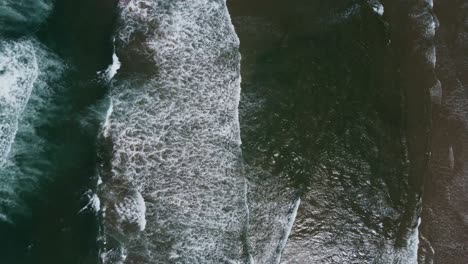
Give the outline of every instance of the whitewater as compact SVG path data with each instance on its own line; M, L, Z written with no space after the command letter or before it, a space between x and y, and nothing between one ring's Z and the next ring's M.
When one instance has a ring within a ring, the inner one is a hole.
M0 192L2 196L0 203L0 220L13 224L12 215L21 214L28 214L29 209L24 206L23 194L32 193L38 187L38 183L46 177L39 167L44 166L48 162L40 158L45 147L44 139L37 133L37 127L49 121L44 110L50 106L52 89L49 83L57 80L64 68L62 61L34 38L22 38L17 40L0 40L0 171Z
M0 45L0 105L1 109L0 114L1 123L0 124L0 169L4 164L9 153L18 128L18 122L31 94L34 83L38 76L38 67L34 47L32 42L27 40L21 41L2 41Z
M104 136L110 163L102 166L101 175L103 182L99 190L103 219L101 260L105 263L244 263L249 260L246 243L247 210L245 200L245 181L242 170L238 108L240 93L240 64L239 41L235 33L224 1L146 1L136 0L119 2L120 22L116 38L116 53L122 65L111 83L112 110L108 116Z
M120 0L118 7L118 23L115 31L113 61L107 70L99 71L95 82L110 89L106 99L107 109L100 119L98 179L97 186L85 190L82 196L89 200L75 214L80 217L93 209L100 221L99 256L101 263L298 263L308 260L328 259L335 262L368 258L384 259L391 263L416 263L419 239L425 240L418 230L422 221L416 210L405 233L405 244L396 248L392 240L382 239L382 234L362 226L360 215L338 210L333 223L323 222L336 228L328 230L326 235L307 232L317 226L311 215L332 215L326 210L337 205L346 208L330 197L351 191L336 188L320 197L320 190L328 190L324 179L303 190L289 184L286 173L277 174L253 162L245 162L242 155L238 108L241 90L239 42L224 0ZM51 102L62 95L58 84L53 85L65 67L62 61L32 36L17 37L20 31L33 32L53 9L49 1L23 1L0 4L0 36L9 35L0 41L0 192L3 198L0 204L0 222L15 226L14 216L17 211L32 212L22 205L23 194L31 193L48 174L46 170L58 166L44 152L61 144L46 141L40 127L58 117L47 112L60 111ZM351 200L395 220L399 215L380 199L386 195L380 192L366 201L359 192L369 189L362 178L358 178L361 184L350 192L359 194ZM409 17L420 22L421 35L432 41L438 25L436 19L425 8L423 12L412 12ZM372 10L377 20L393 11L384 2L369 0L367 9ZM430 45L424 50L424 61L433 69L437 63L434 45ZM339 227L356 235L351 239L335 237ZM359 5L353 5L338 18L357 14ZM355 252L356 241L365 241L357 255L344 255L345 251ZM253 122L259 122L255 109L246 107L244 115L253 115ZM72 113L88 110L68 107L68 100L58 101ZM84 114L76 113L81 125L87 122ZM316 200L325 210L321 211L313 207ZM281 153L272 153L274 163ZM28 19L27 12L39 11ZM339 241L334 245L328 245L327 240ZM432 2L427 1L428 10L432 11ZM454 158L451 150L452 168ZM8 20L16 23L4 24Z

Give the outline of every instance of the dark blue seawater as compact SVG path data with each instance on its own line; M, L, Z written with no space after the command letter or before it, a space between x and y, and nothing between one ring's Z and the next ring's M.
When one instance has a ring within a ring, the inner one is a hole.
M113 22L115 17L115 2L106 1L7 1L5 6L0 6L1 41L20 42L29 41L36 58L39 72L26 108L19 120L18 130L6 166L0 169L3 199L0 213L6 217L0 221L0 263L10 264L19 263L97 263L97 213L90 208L80 211L89 201L89 195L96 183L96 173L97 161L96 140L101 120L101 113L107 109L102 107L108 88L96 72L104 69L111 63ZM12 17L4 13L14 13L19 17ZM27 74L24 70L18 74Z
M468 258L468 231L466 150L467 141L467 3L455 0L354 0L334 1L304 0L47 0L0 0L0 264L235 263L263 264L348 263L418 263L465 264Z

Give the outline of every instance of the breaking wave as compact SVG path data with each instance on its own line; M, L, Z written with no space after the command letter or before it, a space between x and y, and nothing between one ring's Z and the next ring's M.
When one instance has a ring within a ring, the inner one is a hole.
M0 41L0 48L0 173L0 191L2 198L0 205L0 219L7 222L11 220L9 215L14 212L27 212L23 206L20 198L24 191L31 192L43 175L39 168L47 162L39 159L38 155L44 147L44 141L37 135L36 127L47 121L47 117L39 113L40 109L47 106L50 92L48 82L59 75L63 66L58 58L52 54L38 42L32 39L12 41Z
M102 166L101 174L103 181L99 193L103 205L102 212L104 218L101 259L105 263L243 263L249 260L244 235L247 222L247 210L245 202L245 182L242 171L238 114L238 106L240 94L240 55L238 50L239 42L232 25L224 1L152 1L135 0L120 2L120 24L116 40L118 58L121 62L121 68L113 81L111 94L112 110L107 118L104 135L110 163Z
M4 166L5 161L15 137L18 127L18 122L25 107L29 99L35 81L38 75L38 67L33 44L31 41L2 41L0 44L0 83L1 87L0 92L0 118L2 121L0 124L0 168Z

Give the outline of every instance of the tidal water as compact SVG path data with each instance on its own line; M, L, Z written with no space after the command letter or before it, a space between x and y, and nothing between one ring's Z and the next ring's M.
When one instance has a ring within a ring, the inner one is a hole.
M346 0L342 1L294 0L0 0L0 264L87 264L242 263L257 264L354 263L463 264L468 262L468 179L465 150L467 130L467 48L468 4L459 0Z

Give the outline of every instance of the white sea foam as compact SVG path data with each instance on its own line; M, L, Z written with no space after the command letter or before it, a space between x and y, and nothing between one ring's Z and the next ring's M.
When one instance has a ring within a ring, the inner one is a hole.
M375 7L373 7L374 12L375 12L381 16L383 16L384 12L384 8L383 5L380 4L379 6Z
M434 39L439 23L437 19L432 12L432 7L429 5L428 7L422 8L415 10L415 12L410 13L410 15L414 20L414 24L420 28L421 33L421 37L424 37L425 39L432 40Z
M414 264L418 263L419 237L419 228L421 221L420 216L417 221L417 225L409 232L406 242L406 246L402 248L395 251L391 249L388 251L393 253L386 255L383 261L388 261L385 263L408 264Z
M107 75L107 79L110 80L112 79L120 68L120 62L115 52L113 54L112 60L113 58L113 63L112 63L107 71L106 70Z
M115 38L113 42L114 47L114 51L112 57L112 62L105 71L98 72L98 74L102 75L107 82L110 82L117 73L121 66L121 63L115 51Z
M301 201L299 197L293 205L288 216L286 224L285 222L284 224L286 232L285 232L284 236L280 241L280 247L278 251L276 263L280 263L281 259L282 252L283 252L286 246L288 239L293 228L293 227Z
M371 7L374 12L380 16L383 16L384 14L384 6L377 0L368 0L368 3L370 7Z
M413 233L410 239L409 244L410 256L408 264L409 263L418 263L418 253L420 241L419 240L419 228L421 224L421 217L418 218L417 226L414 228Z
M0 168L4 165L18 129L18 122L25 108L31 94L34 83L38 76L38 68L33 42L26 40L20 41L0 41Z
M100 200L98 196L96 195L98 194L93 194L93 197L91 199L91 203L92 207L95 212L99 212L100 210Z
M87 199L89 200L87 204L81 209L80 209L78 213L80 213L90 208L91 209L95 212L99 212L101 207L101 205L99 197L98 198L97 194L90 190L89 189L86 193Z
M99 256L101 260L102 263L123 264L124 263L127 257L127 250L126 252L125 248L120 248L118 249L114 249L107 251L101 252Z
M115 48L115 38L113 41L114 49L114 51L112 57L112 64L110 64L106 70L99 72L98 71L98 75L101 75L107 83L110 83L111 81L117 73L121 66L121 63L116 53ZM112 98L110 98L109 103L108 109L107 109L104 121L103 128L103 133L104 137L107 137L109 132L110 122L110 116L112 115L113 107ZM100 185L102 180L100 176L99 179L98 185Z
M0 203L0 212L8 215L13 212L26 214L27 210L20 196L26 191L30 193L45 176L38 166L44 167L49 165L48 161L40 159L45 145L44 139L37 134L36 128L49 121L50 101L56 87L52 88L51 83L56 84L64 69L63 62L34 39L24 39L13 41L0 41L0 159L0 192L2 196ZM21 157L21 163L17 163L17 157Z
M128 251L124 259L120 258L123 263L131 263L137 259L146 263L246 263L242 237L246 223L245 189L241 163L238 106L240 94L240 55L238 49L239 42L229 18L225 2L221 0L157 1L135 0L120 2L121 26L117 34L117 53L121 59L123 68L140 72L150 73L153 77L141 79L120 77L112 83L112 111L107 118L108 136L113 145L111 179L104 178L101 199L105 211L104 234L122 243ZM138 230L119 223L138 223ZM143 60L156 67L138 65ZM132 53L140 56L138 61L132 59Z
M138 226L140 231L144 230L146 226L146 209L145 202L142 196L139 192L135 192L133 196L128 196L124 197L122 201L118 201L116 205L116 209L115 209L118 214L118 221L125 223L136 223Z
M0 221L10 223L12 223L8 216L4 214L0 213Z
M426 49L426 55L427 63L431 65L432 68L435 68L437 60L436 54L436 50L435 46L433 46L431 47Z
M434 5L433 4L433 0L426 0L426 2L430 5L428 6L432 9Z
M106 138L109 134L110 124L110 118L112 114L113 110L113 106L112 99L110 99L109 106L107 110L103 127L103 133ZM100 177L99 180L102 180ZM100 184L98 181L98 185Z

